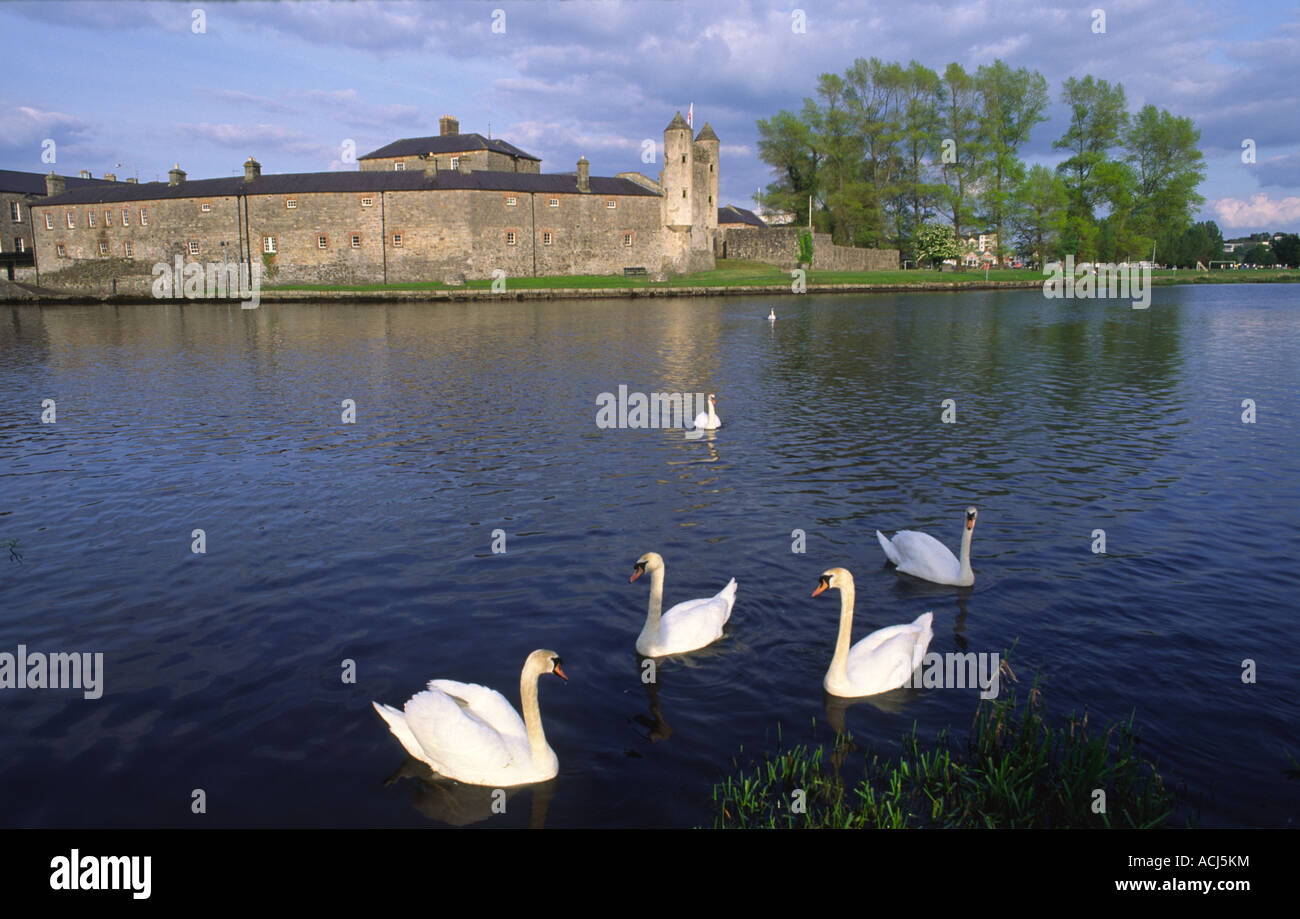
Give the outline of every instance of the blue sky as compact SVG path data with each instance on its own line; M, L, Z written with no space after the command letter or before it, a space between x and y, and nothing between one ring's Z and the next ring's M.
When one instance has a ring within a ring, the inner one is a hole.
M697 127L710 120L722 142L721 200L749 207L755 189L772 178L757 156L755 122L811 96L820 72L841 72L857 57L920 61L938 71L954 60L971 70L996 58L1041 71L1051 84L1052 108L1023 153L1030 162L1056 163L1051 143L1066 127L1059 92L1064 78L1089 74L1125 85L1131 111L1148 102L1197 121L1207 165L1202 218L1216 220L1227 237L1262 230L1300 232L1300 7L1275 1L1218 3L1163 0L1061 2L954 0L918 3L710 0L534 0L530 2L192 2L88 2L4 3L0 9L10 81L0 88L0 168L44 172L43 143L53 139L57 172L162 179L175 161L194 178L235 174L250 154L270 173L357 168L342 155L349 139L360 155L395 138L436 134L439 115L454 114L465 132L493 133L543 158L543 171L572 171L580 154L590 159L594 175L636 170L656 176L661 164L641 163L642 139L659 140L674 112L694 103ZM1256 163L1242 163L1242 142L1255 143ZM1106 12L1106 33L1092 32L1096 9ZM806 32L791 29L795 8L806 14ZM195 10L203 10L205 32L194 32Z

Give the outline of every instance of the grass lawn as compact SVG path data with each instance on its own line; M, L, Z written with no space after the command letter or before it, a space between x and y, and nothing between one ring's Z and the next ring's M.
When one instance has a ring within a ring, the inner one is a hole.
M787 286L791 283L791 272L766 263L720 259L713 271L675 276L664 282L657 282L647 277L583 276L512 277L507 279L507 290L568 289L631 289L681 287L738 287L774 285ZM984 270L971 269L966 271L939 272L930 270L842 271L808 271L807 282L813 285L851 284L860 285L985 284ZM1232 283L1278 281L1300 281L1300 270L1219 271L1209 272L1159 270L1152 273L1155 283ZM394 284L344 285L263 285L266 291L374 292L408 290L491 290L491 279L468 280L464 285L454 287L435 281ZM988 282L1043 282L1044 274L1037 269L995 269L988 272Z

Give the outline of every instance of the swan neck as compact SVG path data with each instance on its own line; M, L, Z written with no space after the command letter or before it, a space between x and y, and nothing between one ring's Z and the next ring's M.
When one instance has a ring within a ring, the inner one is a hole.
M662 604L664 577L664 567L657 567L650 572L651 578L651 586L648 604L647 619L642 633L657 637L659 632L662 610Z
M840 625L834 655L827 675L830 682L848 683L847 664L851 642L852 626L855 598L855 591L853 585L846 585L840 589L841 599Z
M963 527L963 531L959 561L961 574L964 576L972 575L972 571L970 561L970 555L973 532L972 528Z
M520 687L521 705L531 754L536 763L548 752L540 715L538 696L538 680L541 673L535 668L528 665L521 674Z

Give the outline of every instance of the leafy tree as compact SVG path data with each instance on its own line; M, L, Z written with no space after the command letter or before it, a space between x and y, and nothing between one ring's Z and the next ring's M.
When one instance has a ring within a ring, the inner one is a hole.
M1277 263L1292 268L1300 267L1300 235L1293 233L1283 235L1273 241L1273 250Z
M944 73L942 83L943 98L940 107L940 129L941 135L940 168L943 177L942 206L957 238L964 238L975 218L972 197L974 187L981 174L984 152L979 121L978 88L975 79L955 62L949 64Z
M1134 218L1143 231L1154 235L1166 227L1184 228L1191 225L1194 209L1205 202L1196 190L1205 177L1203 155L1197 147L1201 134L1190 118L1176 116L1148 104L1137 114L1125 136L1126 160L1135 171L1135 195Z
M1269 265L1274 264L1276 260L1270 248L1261 243L1257 243L1249 247L1242 256L1242 261L1248 264L1255 265Z
M1026 174L1017 187L1012 203L1012 221L1021 250L1034 255L1043 263L1058 254L1061 234L1064 230L1067 194L1064 182L1053 170L1036 164Z
M757 124L759 135L758 145L760 158L776 172L776 179L760 197L762 204L770 209L793 213L797 224L806 224L809 219L809 198L819 192L818 174L821 161L813 139L812 130L792 112L783 110L769 120L760 120Z
M950 227L928 222L917 229L913 245L919 260L929 260L932 266L937 268L944 259L956 259L961 257L961 250L957 238Z
M987 157L987 172L982 202L989 222L997 236L999 249L997 256L1000 265L1003 252L1010 251L1004 231L1017 189L1025 176L1025 168L1017 153L1028 140L1034 125L1046 119L1044 112L1048 101L1048 83L1041 74L1021 68L1014 71L1000 59L993 64L979 67L975 78L980 100L980 135Z
M1069 109L1070 121L1065 133L1053 143L1054 148L1066 151L1071 155L1056 168L1065 178L1069 195L1069 217L1092 221L1095 206L1102 197L1097 169L1107 161L1109 151L1119 144L1128 121L1125 95L1122 84L1112 85L1089 75L1081 79L1070 78L1065 81L1061 99Z

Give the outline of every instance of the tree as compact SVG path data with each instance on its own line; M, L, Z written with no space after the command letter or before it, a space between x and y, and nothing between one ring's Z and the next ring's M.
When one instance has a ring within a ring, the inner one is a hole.
M961 250L958 241L951 228L935 223L926 223L917 229L913 245L919 259L928 259L933 267L937 268L943 260L960 258Z
M1300 235L1293 233L1280 236L1273 241L1273 252L1278 264L1293 268L1300 267Z
M942 201L945 214L950 220L954 234L963 239L974 219L972 191L980 176L984 152L979 122L978 91L975 80L956 62L949 64L944 73L942 83L942 102L940 106L940 129L941 135L940 166L944 182Z
M1104 80L1096 80L1090 75L1080 79L1070 78L1065 81L1061 99L1070 110L1070 121L1065 133L1053 143L1054 148L1067 151L1071 155L1056 167L1065 179L1069 196L1069 216L1092 222L1096 204L1101 196L1096 174L1097 168L1107 161L1109 151L1119 144L1128 121L1125 95L1122 84L1112 86ZM1080 225L1079 236L1083 237L1083 229Z
M761 203L768 208L794 214L798 224L806 224L809 218L809 197L817 195L820 160L814 143L811 129L792 112L783 110L769 120L759 120L757 124L759 135L758 145L760 158L772 168L777 177L761 197Z
M1249 247L1242 256L1242 261L1248 264L1255 265L1270 265L1275 264L1276 260L1270 248L1261 243L1257 243Z
M1061 233L1064 229L1067 193L1063 180L1051 169L1041 165L1034 165L1017 187L1012 204L1012 223L1022 250L1033 254L1041 264L1058 254Z
M1206 175L1202 154L1197 147L1201 135L1190 118L1176 116L1148 104L1138 114L1125 135L1126 160L1135 171L1135 193L1134 220L1142 230L1154 236L1167 227L1182 229L1190 225L1195 208L1204 203L1204 198L1195 191Z
M980 136L987 158L986 180L982 198L987 220L996 234L998 242L997 259L1001 265L1003 252L1009 250L1004 231L1017 188L1025 177L1025 168L1017 153L1028 140L1034 125L1046 119L1044 112L1048 101L1048 83L1041 74L1022 68L1013 70L1000 59L993 64L979 67L975 78L980 100Z

